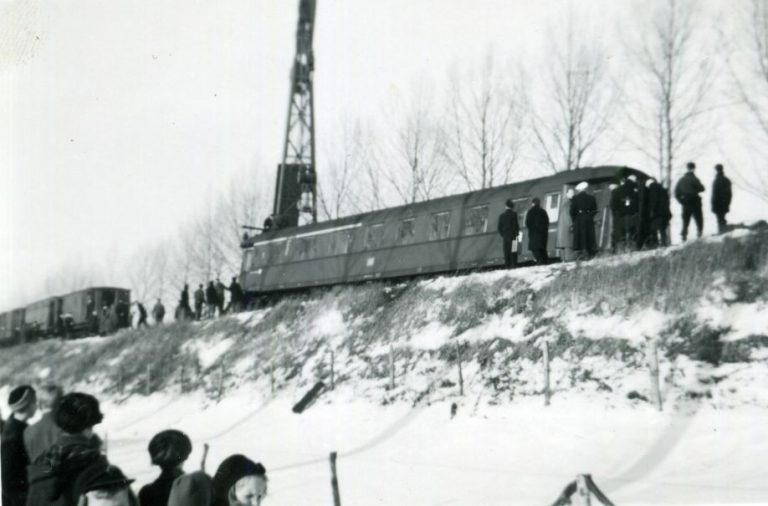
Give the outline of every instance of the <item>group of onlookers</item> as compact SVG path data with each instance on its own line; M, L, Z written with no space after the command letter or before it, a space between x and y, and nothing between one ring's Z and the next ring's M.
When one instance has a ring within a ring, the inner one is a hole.
M585 181L567 190L565 198L559 208L556 246L563 260L590 259L598 252L598 243L605 249L615 252L670 245L668 231L671 216L669 191L653 178L649 178L640 186L637 176L622 168L617 172L616 182L609 185L610 192L601 192L601 203L590 191L590 184ZM701 194L706 189L695 174L695 163L688 162L685 174L675 186L674 195L682 208L682 241L687 240L691 218L696 223L698 237L702 236L703 222ZM524 218L524 224L528 233L528 247L537 264L549 263L547 252L550 219L539 198L533 198ZM506 201L506 210L499 216L497 229L501 236L506 267L514 267L517 263L518 242L521 230L512 199ZM723 165L717 164L715 168L716 175L712 186L711 207L717 218L718 234L727 230L726 216L729 211L732 198L731 181L725 176ZM602 208L602 219L596 235L595 219Z
M174 316L177 321L188 320L200 320L206 318L212 319L230 312L240 312L245 306L245 294L236 277L232 277L231 285L227 286L218 279L214 282L210 280L206 288L201 283L193 295L194 311L190 305L189 285L185 284L181 292L179 303L175 311ZM165 314L165 308L159 297L152 310L152 314L156 325L162 324ZM137 328L143 325L148 327L148 313L145 307L140 301L136 301L138 316ZM230 294L229 301L225 306L227 290Z
M11 415L0 427L0 448L2 472L2 505L7 506L251 506L260 505L267 492L267 478L264 466L238 454L226 458L211 478L203 470L185 474L183 467L192 450L192 443L187 435L177 430L163 430L150 440L148 450L152 463L161 469L160 475L155 481L141 488L137 498L130 485L135 481L127 476L105 456L102 442L92 429L103 420L98 399L88 394L75 392L64 395L59 386L47 385L37 390L27 384L12 389L8 399ZM41 415L36 423L29 425L39 408Z

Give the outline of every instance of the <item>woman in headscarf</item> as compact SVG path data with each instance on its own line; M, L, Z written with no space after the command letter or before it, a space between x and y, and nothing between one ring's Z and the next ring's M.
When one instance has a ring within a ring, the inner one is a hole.
M212 506L260 506L267 493L267 480L266 471L263 464L254 462L241 454L235 454L224 460L218 468L213 478L213 493Z

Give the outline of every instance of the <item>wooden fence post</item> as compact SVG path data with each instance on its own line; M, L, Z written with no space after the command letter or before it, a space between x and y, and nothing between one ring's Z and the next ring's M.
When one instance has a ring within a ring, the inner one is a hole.
M336 466L337 452L331 452L330 455L331 477L331 482L334 502L334 506L341 506L340 493L339 493L337 473Z
M270 361L270 375L271 389L271 393L274 394L275 392L275 386L274 369L274 365L273 361Z
M389 385L390 390L393 390L395 387L395 363L393 346L390 344L389 355L390 382Z
M146 369L146 392L145 390L146 395L150 395L151 391L151 364L147 364Z
M660 390L659 375L659 369L657 343L655 339L649 339L647 348L649 372L653 401L658 411L662 411L662 402Z
M550 403L550 371L549 356L548 341L545 339L543 343L543 351L544 373L544 388L545 406L548 406Z
M124 372L122 364L119 364L118 369L118 385L119 393L122 395L124 391Z
M331 350L330 353L330 386L331 390L335 390L335 373L334 369L335 355L333 350Z
M179 375L180 390L182 394L183 393L185 392L185 379L184 375L185 371L185 363L183 359L182 358L181 365Z
M458 379L459 383L460 395L463 396L464 394L464 385L462 367L462 359L460 347L458 340L456 343L456 353L458 369Z

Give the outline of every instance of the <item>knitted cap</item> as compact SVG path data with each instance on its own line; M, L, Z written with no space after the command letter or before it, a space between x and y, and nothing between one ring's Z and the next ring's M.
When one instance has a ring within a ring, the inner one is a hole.
M169 467L173 467L185 461L192 451L192 444L188 436L180 431L171 429L163 431L155 435L149 442L148 449L152 463L163 468Z
M63 396L56 407L54 413L54 423L65 432L72 434L78 433L99 423L103 420L103 416L99 408L99 403L96 398L88 394L75 392Z
M8 402L10 410L15 413L26 409L31 405L36 404L36 394L34 389L28 385L21 385L12 390L9 395Z
M211 506L212 485L212 481L211 477L201 471L195 472L183 475L175 479L173 483L168 501L168 506Z
M255 476L266 477L266 470L261 463L256 463L244 456L239 454L235 454L224 460L219 466L213 478L213 505L228 505L227 498L230 490L236 483L240 479L247 476Z

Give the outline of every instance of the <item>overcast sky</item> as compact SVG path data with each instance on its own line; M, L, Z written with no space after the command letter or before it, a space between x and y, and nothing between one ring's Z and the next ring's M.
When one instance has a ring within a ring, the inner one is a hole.
M100 266L174 233L238 174L258 166L264 173L264 184L271 189L284 133L290 64L294 53L298 0L0 0L0 310L38 294L45 276L66 264L93 264ZM535 66L546 60L548 28L568 3L563 1L461 0L319 0L315 35L317 140L320 151L341 116L350 112L375 118L391 94L408 89L417 81L441 82L453 62L477 62L491 46L501 58ZM592 0L572 3L580 15L591 21L585 32L618 49L617 28L631 26L637 1ZM734 219L766 217L765 206L748 200L735 206ZM710 20L729 15L724 3L708 2ZM746 149L729 149L729 158L742 163L752 156ZM626 155L626 163L644 168L636 153ZM717 162L715 153L701 163L708 167ZM322 158L317 171L323 177Z

